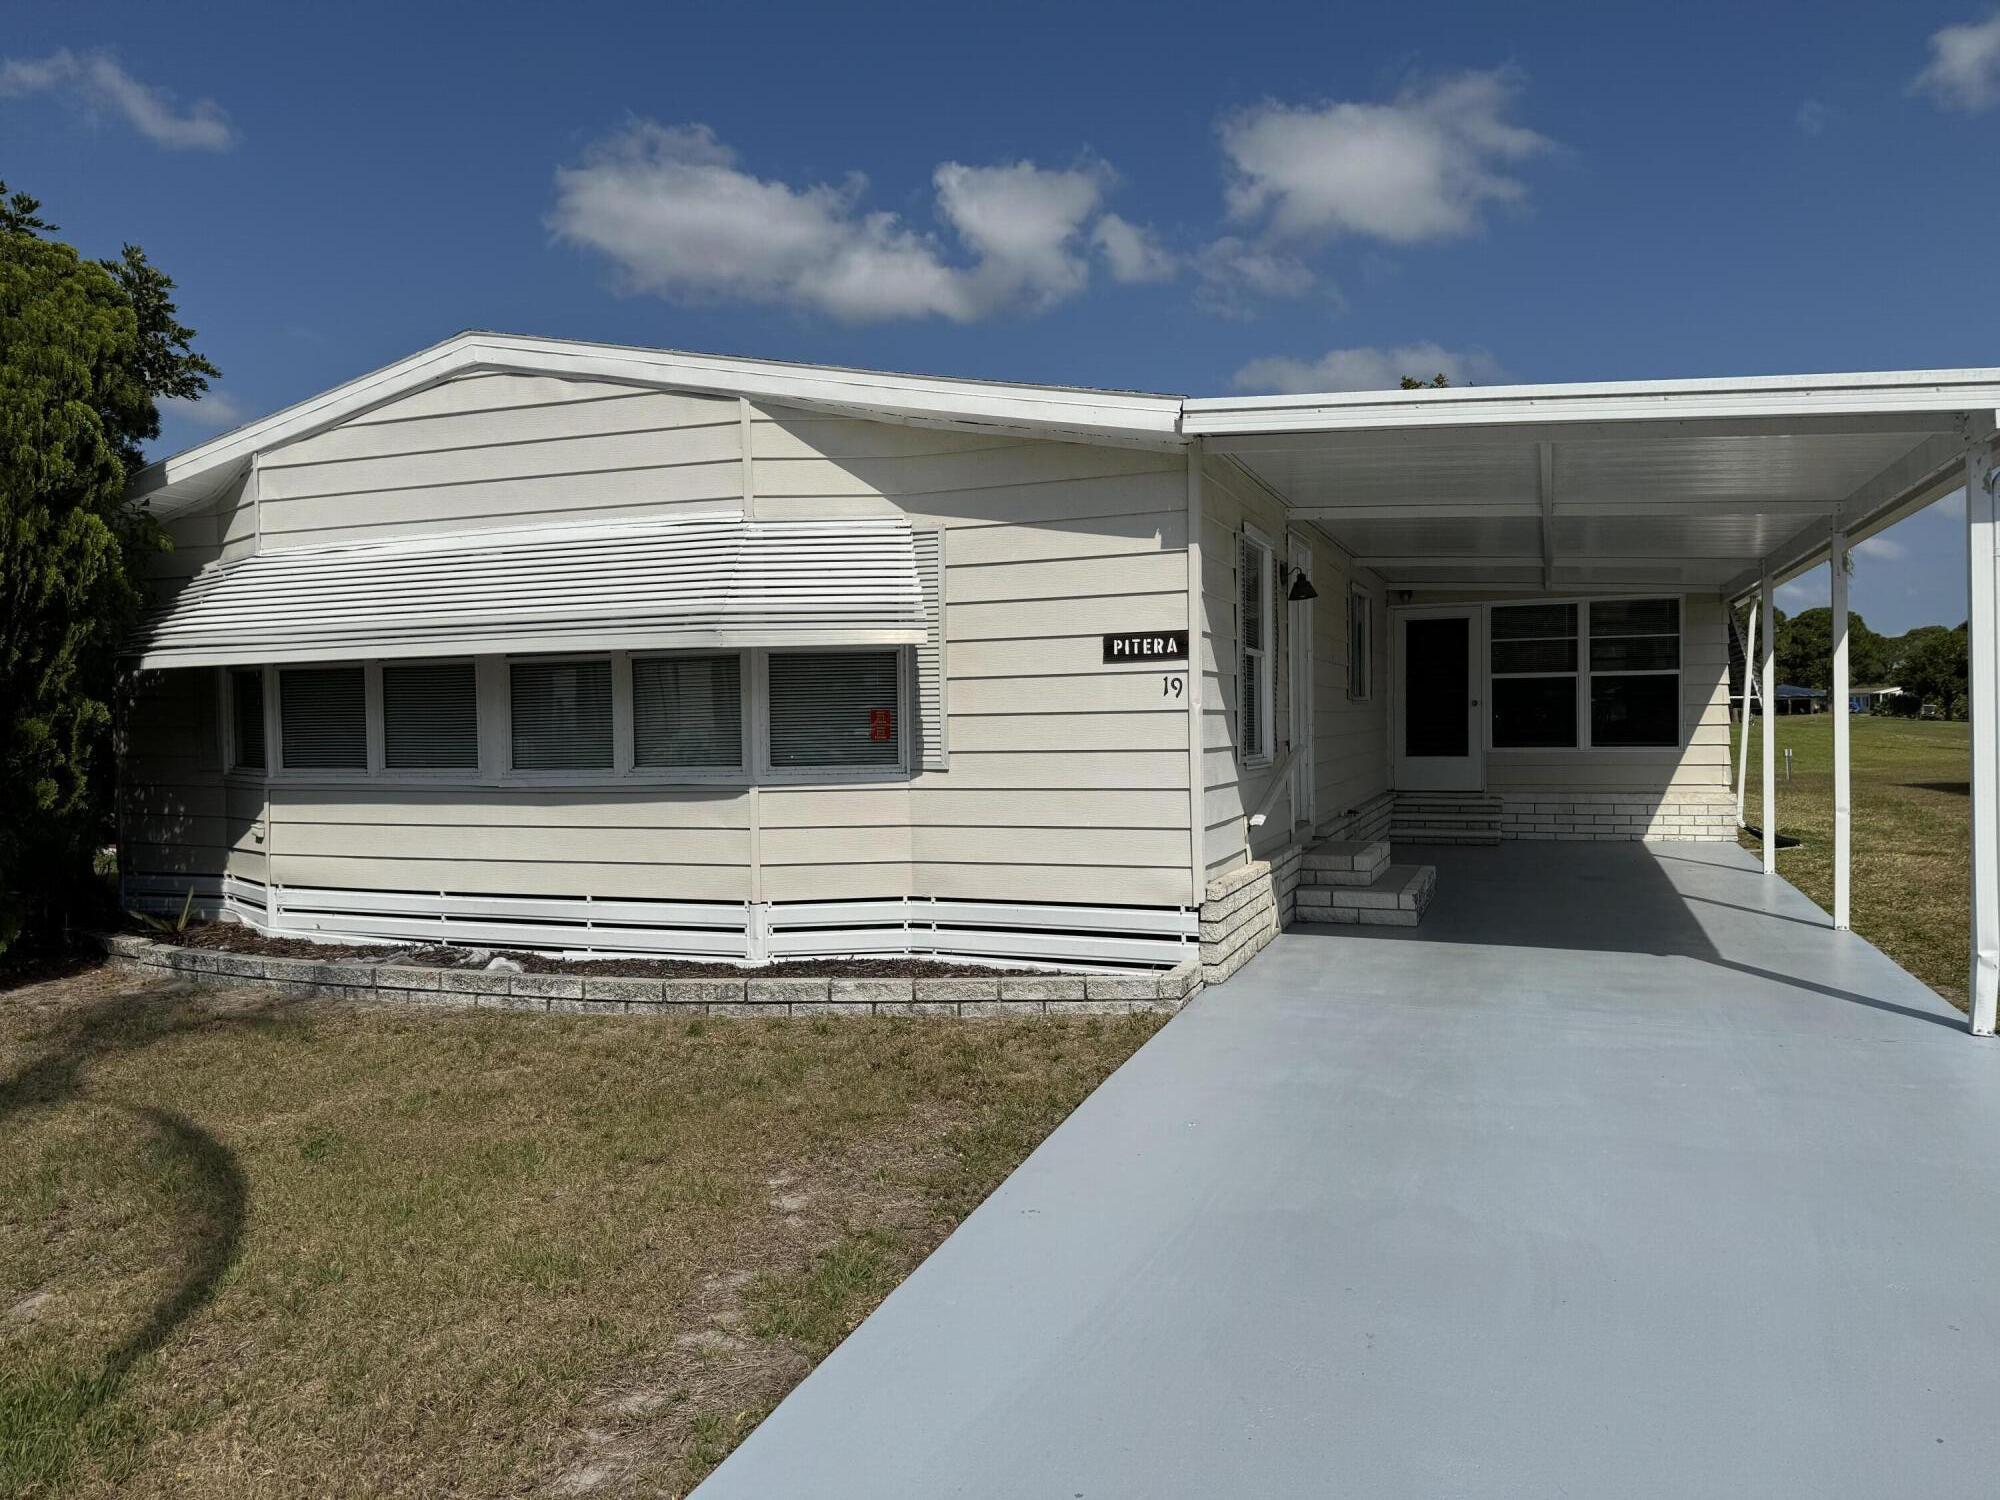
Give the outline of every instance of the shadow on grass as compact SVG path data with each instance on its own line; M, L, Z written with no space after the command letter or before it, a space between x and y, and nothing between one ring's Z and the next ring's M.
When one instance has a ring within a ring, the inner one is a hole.
M1953 795L1970 797L1970 781L1920 781L1899 783L1910 789L1930 791Z
M239 1252L248 1206L248 1185L232 1151L179 1110L130 1105L128 1112L150 1130L155 1168L172 1190L182 1262L176 1282L94 1371L22 1367L0 1370L0 1494L55 1484L85 1453L134 1437L135 1419L117 1413L112 1403L134 1367L158 1350L185 1321L211 1300ZM280 1012L280 1001L246 1007L221 1015L194 1009L179 995L127 995L91 1006L66 1026L54 1047L0 1082L0 1128L19 1115L57 1110L77 1098L88 1066L193 1031L231 1029L260 1024Z

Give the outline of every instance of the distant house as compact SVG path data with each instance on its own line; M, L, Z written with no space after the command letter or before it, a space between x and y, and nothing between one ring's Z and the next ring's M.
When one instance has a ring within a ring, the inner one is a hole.
M1894 685L1871 685L1852 688L1849 695L1849 712L1857 714L1863 714L1887 711L1890 700L1903 696L1903 689Z
M1827 691L1796 685L1780 684L1774 693L1779 714L1820 713L1826 710Z

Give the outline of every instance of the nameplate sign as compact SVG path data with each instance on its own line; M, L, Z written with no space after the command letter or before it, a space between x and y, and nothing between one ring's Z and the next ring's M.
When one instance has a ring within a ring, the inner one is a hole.
M1104 634L1102 638L1103 662L1107 664L1186 662L1188 658L1188 633L1185 629L1159 632Z

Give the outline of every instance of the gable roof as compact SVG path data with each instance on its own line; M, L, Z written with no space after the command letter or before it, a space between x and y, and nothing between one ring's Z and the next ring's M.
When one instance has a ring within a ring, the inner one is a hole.
M525 373L730 396L871 418L1044 438L1149 447L1179 447L1182 399L1172 395L923 376L476 331L463 332L425 350L146 466L133 476L129 491L164 517L196 507L239 477L256 454L304 438L413 392L473 373Z

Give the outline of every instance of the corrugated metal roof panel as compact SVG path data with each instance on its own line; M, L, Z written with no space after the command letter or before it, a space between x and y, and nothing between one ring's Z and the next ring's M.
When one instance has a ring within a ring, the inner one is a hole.
M149 622L134 650L143 668L478 653L677 647L922 644L927 631L910 527L903 521L765 522L725 517L581 528L551 528L273 552L202 570Z

